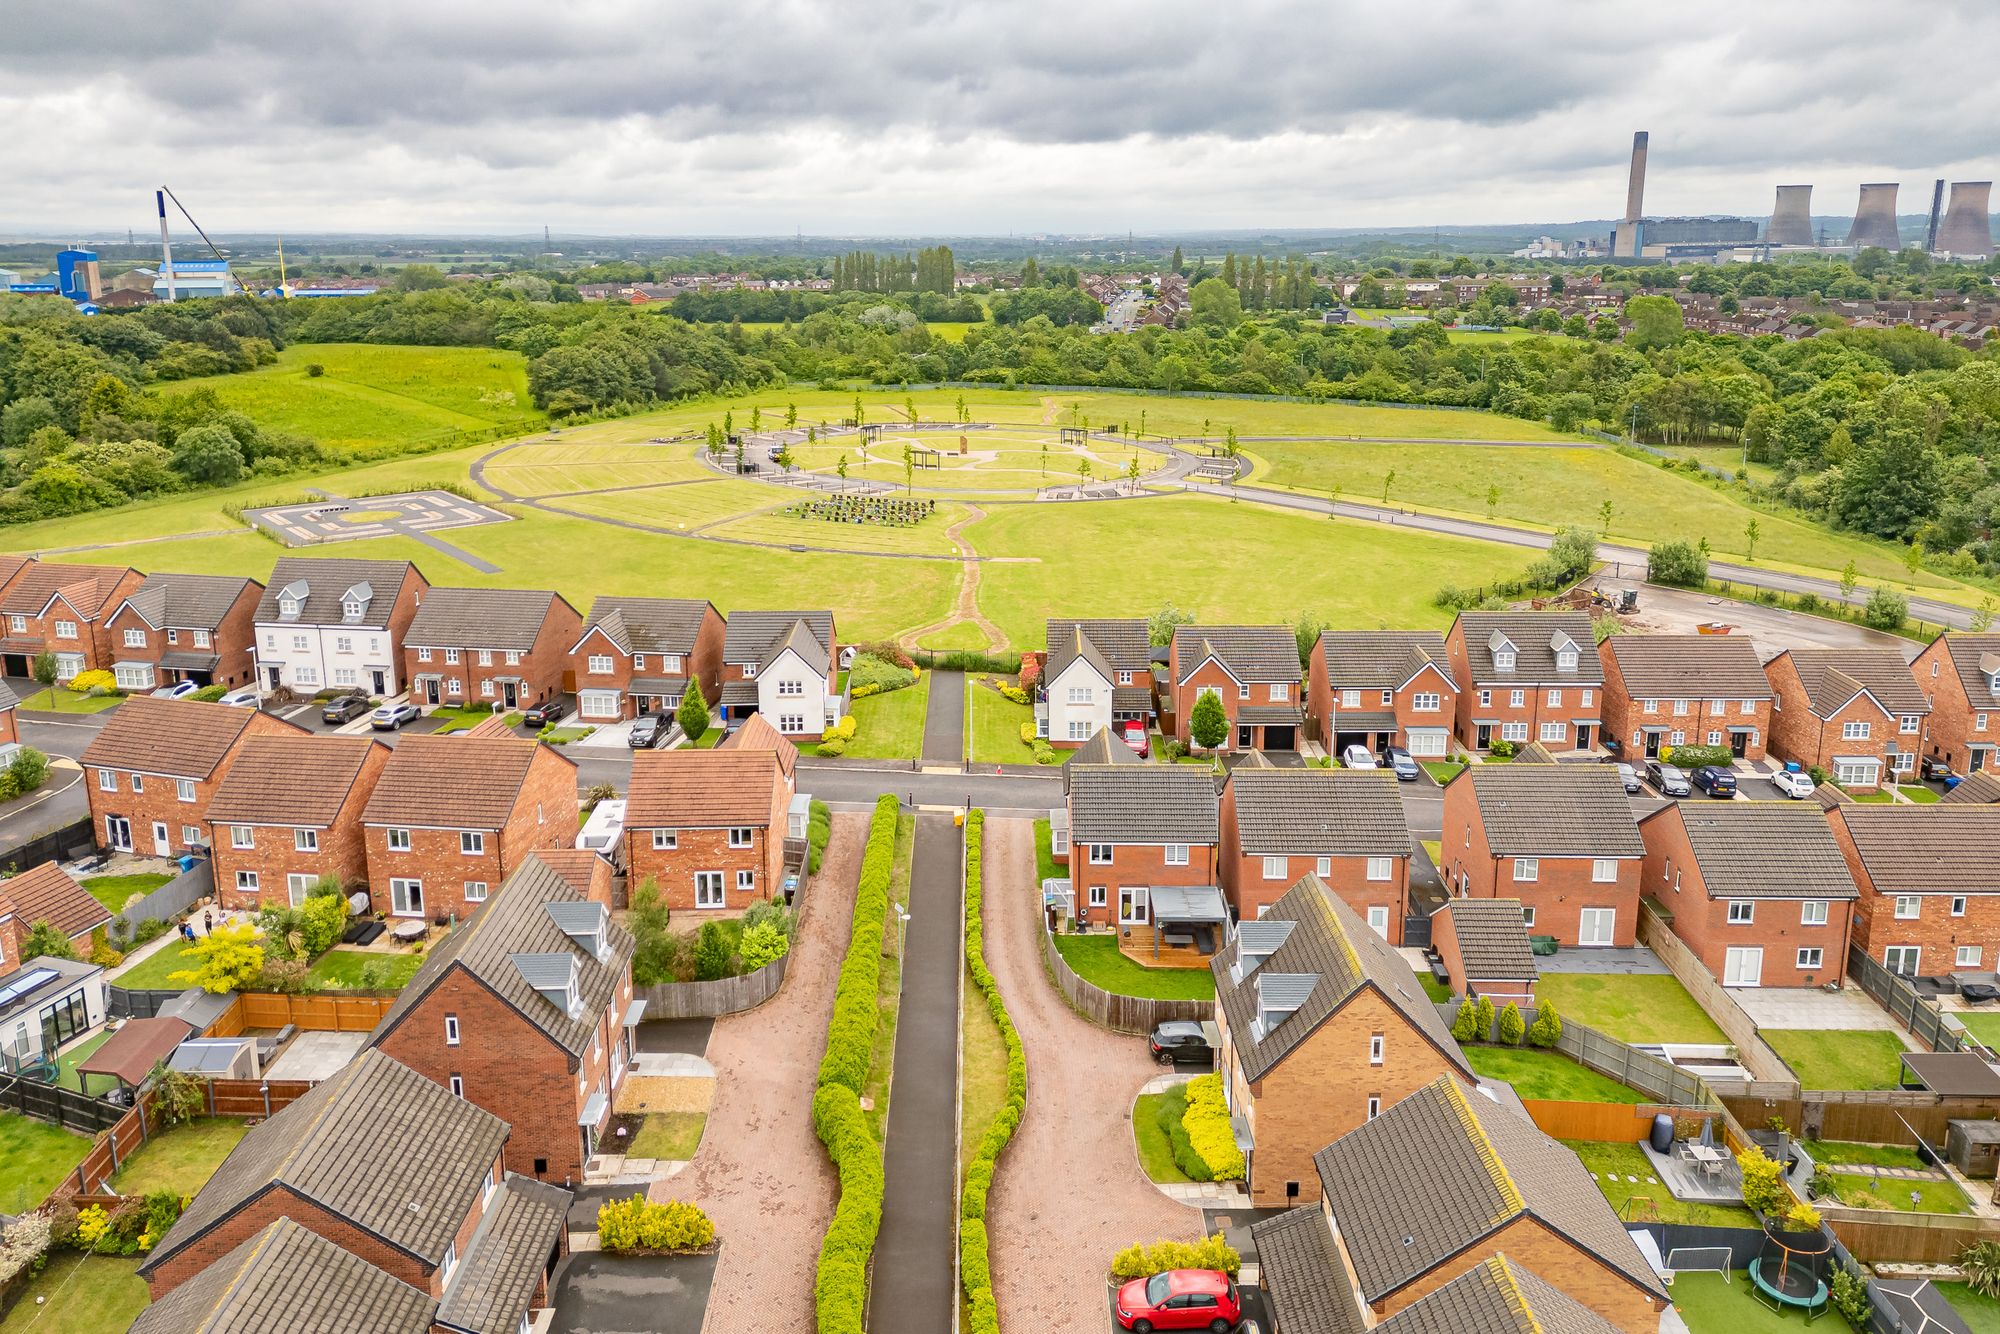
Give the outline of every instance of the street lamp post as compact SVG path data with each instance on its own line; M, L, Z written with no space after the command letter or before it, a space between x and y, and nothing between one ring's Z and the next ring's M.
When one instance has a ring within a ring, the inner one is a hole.
M899 928L897 957L899 962L906 956L906 937L907 925L911 918L911 914L900 905L895 905Z

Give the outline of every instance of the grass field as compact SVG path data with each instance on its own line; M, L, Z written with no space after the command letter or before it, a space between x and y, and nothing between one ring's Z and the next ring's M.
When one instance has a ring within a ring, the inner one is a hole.
M1740 1207L1678 1202L1654 1174L1651 1163L1636 1144L1564 1140L1563 1144L1577 1154L1595 1179L1598 1186L1623 1219L1637 1215L1667 1222L1729 1227L1756 1227L1754 1216ZM1631 1204L1635 1197L1643 1197L1652 1207Z
M172 877L162 873L142 873L127 875L101 875L82 878L81 885L112 913L120 912L128 899L135 894L144 894L168 882Z
M914 685L852 701L852 711L857 723L857 734L848 744L846 755L858 758L917 758L921 756L925 715L932 678L928 673Z
M37 1206L60 1181L79 1163L91 1147L92 1139L10 1112L0 1112L0 1212L19 1214Z
M1841 1203L1858 1208L1881 1209L1903 1212L1966 1214L1973 1212L1964 1192L1953 1182L1946 1180L1925 1180L1875 1176L1864 1171L1854 1172L1829 1172L1836 1196Z
M698 1149L707 1117L706 1112L668 1111L647 1114L638 1132L624 1150L626 1157L679 1161L691 1160Z
M1635 1105L1648 1100L1648 1096L1586 1068L1561 1054L1535 1049L1470 1044L1462 1049L1477 1074L1509 1082L1523 1099L1601 1102Z
M1117 422L1138 430L1144 412L1144 429L1151 433L1210 436L1219 442L1232 426L1240 437L1266 434L1354 436L1450 440L1485 439L1575 442L1579 437L1557 433L1543 423L1477 412L1389 405L1316 404L1116 394L1055 395L1059 424L1070 424L1072 403L1095 427Z
M204 1117L157 1132L122 1163L112 1182L119 1194L140 1195L168 1188L186 1197L196 1194L247 1131L241 1118Z
M25 1282L5 1319L0 1321L0 1334L94 1334L125 1329L149 1304L147 1283L136 1274L137 1258L86 1256L64 1249L51 1254L45 1269Z
M1898 1086L1903 1045L1896 1034L1881 1031L1764 1029L1761 1033L1798 1076L1804 1089L1887 1090Z
M1058 426L1029 426L965 432L962 437L937 432L899 433L891 423L880 440L866 448L856 436L839 436L825 442L795 446L791 452L800 470L834 477L844 457L849 481L868 479L903 485L906 481L917 490L1030 490L1079 480L1079 464L1088 463L1096 482L1126 477L1131 459L1137 458L1142 474L1163 465L1166 456L1154 450L1093 439L1088 446L1060 444ZM906 475L902 452L907 444L944 452L938 467L912 467ZM962 438L966 452L957 452Z
M1724 1043L1723 1033L1672 975L1633 975L1546 973L1536 982L1536 997L1552 1002L1566 1020L1573 1019L1626 1042Z
M1032 751L1020 738L1020 725L1034 721L1032 705L1013 703L980 683L980 679L974 678L969 685L966 733L970 759L976 763L1032 763Z
M1144 967L1123 955L1118 948L1116 936L1106 932L1087 935L1061 934L1054 937L1059 952L1072 969L1085 980L1113 993L1147 998L1210 1000L1215 996L1213 978L1207 969L1176 969Z

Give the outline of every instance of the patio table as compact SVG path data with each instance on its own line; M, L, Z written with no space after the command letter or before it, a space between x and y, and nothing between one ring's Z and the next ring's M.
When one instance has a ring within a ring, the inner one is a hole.
M399 942L414 942L423 938L427 931L427 923L420 921L409 921L396 924L389 933Z

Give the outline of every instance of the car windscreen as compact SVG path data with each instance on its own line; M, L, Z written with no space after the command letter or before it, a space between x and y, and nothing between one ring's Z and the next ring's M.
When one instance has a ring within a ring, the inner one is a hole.
M1167 1274L1158 1274L1149 1279L1145 1289L1147 1303L1156 1308L1166 1301L1171 1294L1171 1283Z

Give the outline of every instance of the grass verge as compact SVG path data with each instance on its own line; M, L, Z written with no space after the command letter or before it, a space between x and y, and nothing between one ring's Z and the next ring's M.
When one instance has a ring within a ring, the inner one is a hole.
M1174 1159L1171 1141L1161 1123L1162 1110L1175 1103L1184 1111L1186 1098L1171 1091L1155 1094L1144 1094L1136 1099L1132 1115L1134 1135L1140 1164L1149 1179L1155 1183L1172 1184L1188 1183L1191 1179L1179 1169Z
M694 1157L700 1143L707 1118L706 1112L669 1111L649 1113L625 1150L627 1157L649 1158L668 1161L687 1161Z
M970 810L966 826L965 961L1005 1053L1005 1096L982 1133L977 1149L963 1175L959 1205L960 1277L966 1317L963 1327L972 1334L1000 1334L993 1291L986 1217L987 1201L997 1164L1025 1112L1027 1069L1024 1049L985 957L983 938L983 811Z
M924 727L931 677L928 673L911 686L855 700L851 708L857 724L855 737L847 744L845 755L857 758L919 758L922 753Z
M871 1136L878 1147L883 1144L892 1082L896 1030L899 1012L901 962L905 935L897 929L896 909L907 911L910 894L911 870L916 820L912 813L897 814L894 851L885 916L879 944L880 960L876 1002L879 1014L863 1097L868 1104L864 1111Z

